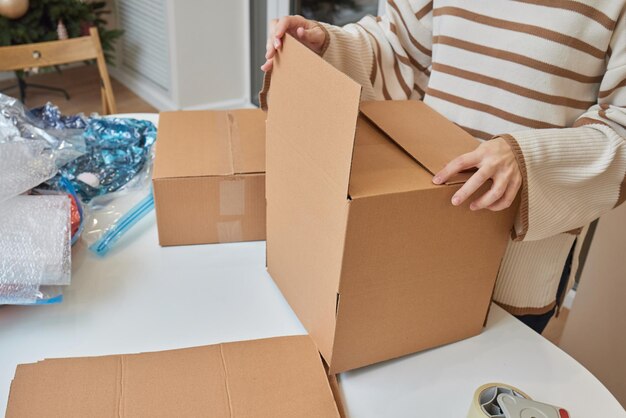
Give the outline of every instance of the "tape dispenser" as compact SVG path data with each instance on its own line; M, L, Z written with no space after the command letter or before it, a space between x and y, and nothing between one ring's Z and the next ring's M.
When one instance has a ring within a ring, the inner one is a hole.
M468 418L570 418L569 414L565 409L532 400L527 394L516 388L505 384L497 383L492 383L481 386L476 390L468 416Z

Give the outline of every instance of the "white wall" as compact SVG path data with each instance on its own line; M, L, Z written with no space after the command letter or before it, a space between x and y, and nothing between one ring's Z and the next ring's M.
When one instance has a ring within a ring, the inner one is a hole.
M626 256L626 205L622 205L616 209L604 215L599 222L582 272L580 284L559 345L564 350L590 370L614 395L626 408Z
M240 104L249 100L249 58L248 39L249 35L248 12L248 2L244 0L196 0L176 1L172 0L175 45L172 51L176 59L177 106L182 108L193 107L208 107L223 104Z
M159 110L216 108L223 107L241 107L250 104L249 89L249 13L247 0L167 0L167 17L170 57L170 67L171 81L169 91L165 92L156 88L148 80L142 80L140 75L127 71L120 65L111 69L111 75L124 84Z

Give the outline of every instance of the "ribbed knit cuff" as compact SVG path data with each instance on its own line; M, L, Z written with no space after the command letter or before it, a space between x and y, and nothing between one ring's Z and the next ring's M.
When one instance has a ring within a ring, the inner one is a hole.
M322 48L321 56L333 66L349 76L364 87L363 98L374 99L373 85L374 81L371 77L373 73L374 57L374 53L367 34L362 27L356 24L351 24L344 27L339 27L323 23L318 23L321 28L326 32L326 41Z
M326 29L325 25L320 22L316 22L318 27L323 31L325 35L325 39L320 50L319 55L323 57L330 44L331 38L331 36L328 30Z
M512 147L523 175L522 196L519 219L520 228L517 232L517 240L537 240L575 229L587 224L612 208L618 200L620 189L626 170L626 150L622 148L623 140L607 126L597 124L574 128L525 130L503 136Z
M512 240L516 241L522 241L524 238L528 230L529 221L528 190L528 179L524 155L518 143L514 137L508 134L498 135L507 142L513 152L522 176L522 183L520 191L521 199L520 205L513 232Z

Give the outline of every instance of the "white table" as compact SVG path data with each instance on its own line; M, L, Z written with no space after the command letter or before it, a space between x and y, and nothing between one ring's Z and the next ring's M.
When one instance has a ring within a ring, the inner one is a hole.
M265 247L264 242L162 248L158 246L154 212L145 218L103 259L95 257L83 247L74 250L72 284L65 293L65 301L60 305L31 307L0 307L0 415L5 410L11 380L17 364L53 357L86 356L161 350L272 336L302 334L306 332L265 270ZM340 375L340 384L349 418L414 417L465 418L474 391L480 384L496 381L517 386L534 398L566 407L574 418L626 418L626 412L602 384L576 361L496 306L493 305L486 330L479 336L457 343Z

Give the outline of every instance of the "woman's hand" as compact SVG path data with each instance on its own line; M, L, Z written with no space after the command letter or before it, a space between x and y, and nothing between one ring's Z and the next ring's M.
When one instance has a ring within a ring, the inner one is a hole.
M326 40L326 32L321 28L317 22L306 19L301 16L286 16L279 19L275 19L270 22L270 34L267 41L266 48L267 51L265 56L266 62L261 66L261 70L266 72L272 69L272 60L275 54L282 46L282 39L286 32L297 39L306 46L315 52L319 54Z
M492 140L484 142L477 147L474 151L460 156L451 161L439 172L433 178L434 184L442 184L459 172L475 167L479 170L452 196L452 205L459 206L488 180L492 179L493 183L490 190L475 200L470 205L471 210L487 209L497 211L508 208L513 202L522 184L522 175L514 154L508 143L503 138L499 137Z

